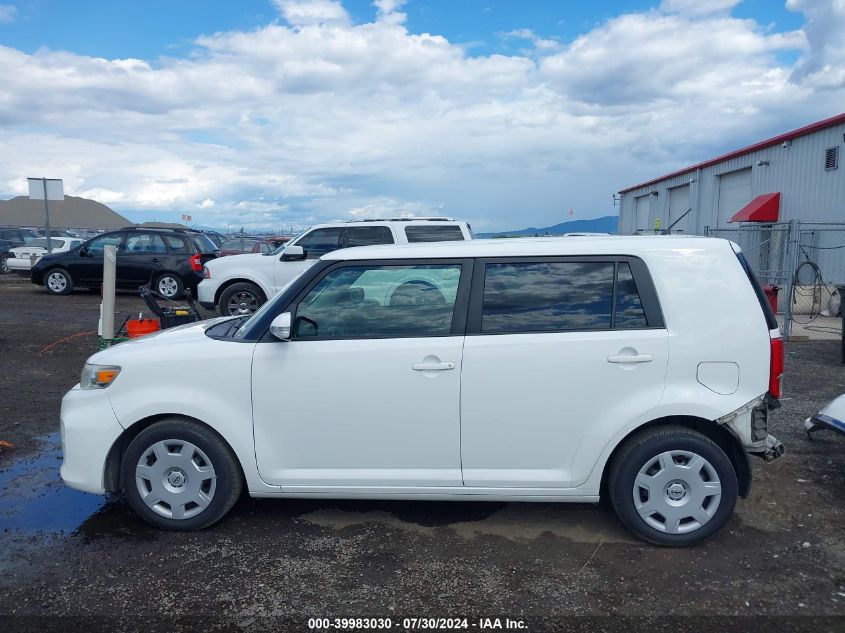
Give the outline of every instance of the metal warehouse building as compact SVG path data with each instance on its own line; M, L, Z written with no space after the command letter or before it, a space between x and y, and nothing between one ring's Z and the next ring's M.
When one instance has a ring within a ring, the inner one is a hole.
M620 234L649 233L672 226L671 233L705 234L711 230L736 226L736 222L787 222L794 219L804 222L845 222L845 169L841 166L845 132L845 113L835 116L620 191Z

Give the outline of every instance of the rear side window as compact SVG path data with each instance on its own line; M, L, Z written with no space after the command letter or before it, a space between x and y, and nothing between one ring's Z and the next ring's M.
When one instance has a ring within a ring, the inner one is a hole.
M482 309L481 333L534 332L572 330L607 329L611 327L614 264L610 262L591 263L587 262L527 262L517 263L487 264Z
M736 254L737 258L742 266L754 290L761 308L763 310L769 330L773 330L779 327L776 317L761 285L754 274L743 254L741 252Z
M200 253L213 253L218 250L219 250L217 246L207 235L200 233L196 234L191 234L191 239L192 237L195 246Z
M187 245L183 239L179 237L173 235L163 234L162 237L167 245L168 251L179 252L188 252L189 250Z
M405 227L405 235L409 243L448 241L463 241L464 237L459 225L414 225Z
M645 311L630 265L626 262L600 261L593 262L573 261L569 262L522 262L486 264L481 311L481 333L488 334L644 328L649 327Z
M347 228L346 247L350 247L371 245L390 244L394 243L392 232L388 226L362 226L360 227L351 227Z
M642 328L647 327L647 320L630 266L626 261L618 263L615 299L615 312L614 327L619 328Z

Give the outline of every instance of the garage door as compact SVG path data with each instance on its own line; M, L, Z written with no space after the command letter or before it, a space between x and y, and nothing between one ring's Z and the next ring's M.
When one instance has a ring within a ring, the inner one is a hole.
M689 221L692 213L684 215L690 207L690 188L689 184L669 189L669 222L666 228L670 226L683 216L681 220L675 224L671 230L672 233L689 233Z
M745 169L724 174L719 177L719 189L718 222L720 226L724 226L733 215L750 202L751 198L751 168Z
M635 225L634 227L635 231L643 231L648 228L649 210L649 195L645 195L636 198L636 212Z

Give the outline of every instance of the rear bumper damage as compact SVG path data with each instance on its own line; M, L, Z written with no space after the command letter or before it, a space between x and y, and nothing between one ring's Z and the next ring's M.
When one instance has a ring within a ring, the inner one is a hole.
M722 424L732 432L747 453L757 456L767 461L773 461L784 454L785 449L781 441L768 433L768 419L769 411L780 406L779 401L773 399L767 394L750 402L736 410L716 420L717 424Z

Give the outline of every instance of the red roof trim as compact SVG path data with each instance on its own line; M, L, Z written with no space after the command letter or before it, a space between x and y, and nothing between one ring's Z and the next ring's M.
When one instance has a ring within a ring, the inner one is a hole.
M775 193L763 194L758 196L735 214L728 221L729 223L742 222L778 222L779 210L780 192Z
M845 113L837 115L823 120L768 139L714 158L630 187L621 190L617 193L625 193L654 184L673 177L682 175L736 157L809 134L845 122Z

